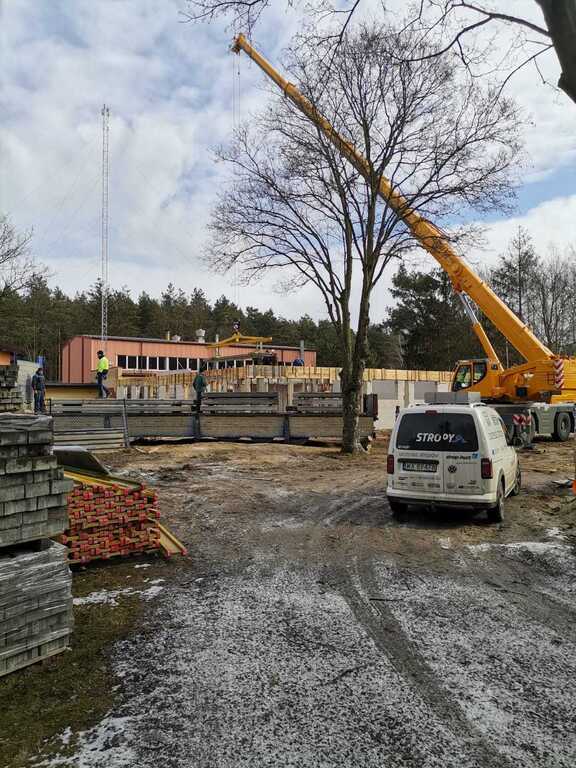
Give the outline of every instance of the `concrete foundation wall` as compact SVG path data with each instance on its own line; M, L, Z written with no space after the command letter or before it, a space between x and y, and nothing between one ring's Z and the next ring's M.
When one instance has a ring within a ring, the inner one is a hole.
M378 394L378 419L375 425L376 430L391 429L394 425L397 407L403 408L418 402L423 402L426 392L449 392L450 384L441 382L429 382L421 381L417 382L405 381L372 381L365 384L366 394Z

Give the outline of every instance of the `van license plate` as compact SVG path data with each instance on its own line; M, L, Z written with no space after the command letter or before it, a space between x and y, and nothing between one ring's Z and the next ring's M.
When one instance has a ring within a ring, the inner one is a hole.
M415 462L403 462L403 469L406 471L433 472L436 472L437 467L437 463Z

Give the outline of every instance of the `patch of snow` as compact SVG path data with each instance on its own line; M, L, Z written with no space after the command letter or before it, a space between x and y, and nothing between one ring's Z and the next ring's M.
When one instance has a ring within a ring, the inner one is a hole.
M440 547L444 549L451 549L451 542L449 537L445 538L441 538L438 542Z
M106 604L114 606L118 606L118 598L121 596L128 596L139 595L145 600L150 600L157 596L164 588L156 584L145 590L137 590L132 588L128 588L117 590L103 590L98 592L94 592L84 597L73 598L73 606L100 604ZM162 579L153 581L164 581L165 580Z
M127 738L126 734L132 718L108 715L92 729L78 732L75 742L76 749L73 755L58 755L48 758L35 759L31 764L32 768L133 768L137 763L135 751L127 744ZM72 735L69 727L59 737L64 744L68 744Z
M141 569L150 568L151 566L151 564L147 563L143 563L145 564L138 564L134 565L134 568L137 569Z
M70 727L67 727L60 736L60 741L61 739L62 744L67 745L69 744L72 734L72 731Z
M466 545L466 549L474 553L486 552L492 549L498 550L522 550L530 552L534 554L544 554L555 551L562 551L569 552L570 546L557 542L514 542L502 544L490 543L486 542L480 544Z
M563 550L567 552L571 549L568 546L560 543L550 542L520 542L516 543L513 543L502 545L509 549L520 549L536 554L545 554L549 552Z
M156 597L159 593L163 591L164 588L160 586L153 586L148 589L139 593L143 599L147 601L152 599Z
M566 538L565 536L558 527L554 527L546 530L546 534L548 538L556 539L561 540L565 540Z
M90 604L103 604L118 605L117 598L121 595L132 594L135 592L130 587L125 589L113 590L104 590L91 593L84 597L73 598L73 605L76 606Z

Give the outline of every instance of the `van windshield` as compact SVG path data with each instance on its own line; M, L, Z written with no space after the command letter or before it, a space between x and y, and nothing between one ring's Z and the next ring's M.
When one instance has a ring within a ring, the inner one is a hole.
M478 451L478 438L473 417L468 414L443 414L431 412L427 413L409 413L403 415L398 431L396 441L396 448L406 450L423 450L470 452Z

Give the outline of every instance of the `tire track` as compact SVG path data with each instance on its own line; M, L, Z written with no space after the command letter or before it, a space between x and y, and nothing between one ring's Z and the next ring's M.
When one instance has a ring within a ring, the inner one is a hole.
M506 595L506 599L527 617L555 631L563 638L574 637L576 624L576 609L546 593L538 590L538 574L533 563L529 566L519 561L511 561L504 556L496 560L467 557L461 553L462 558L466 564L467 575L482 582L499 593Z
M515 764L508 760L468 718L460 705L443 685L416 647L403 630L400 624L384 602L370 601L364 595L376 594L381 590L368 563L364 561L357 565L356 574L360 582L363 594L356 588L349 570L341 569L336 573L333 585L346 601L357 620L365 629L377 647L388 659L397 671L408 683L458 741L462 742L480 768L515 768Z

